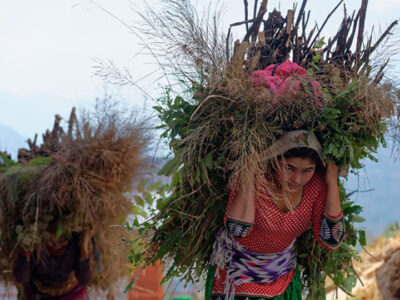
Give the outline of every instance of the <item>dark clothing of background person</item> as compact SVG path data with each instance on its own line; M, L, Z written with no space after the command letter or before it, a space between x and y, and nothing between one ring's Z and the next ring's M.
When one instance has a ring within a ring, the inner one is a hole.
M80 287L84 287L89 284L93 277L92 264L90 258L81 259L80 235L74 234L71 240L66 246L63 252L59 255L49 254L42 257L38 260L32 257L30 259L22 252L19 253L12 270L13 276L18 283L23 283L25 292L24 299L34 299L34 295L53 296L59 292L66 291L62 295L66 295L74 289L75 290Z

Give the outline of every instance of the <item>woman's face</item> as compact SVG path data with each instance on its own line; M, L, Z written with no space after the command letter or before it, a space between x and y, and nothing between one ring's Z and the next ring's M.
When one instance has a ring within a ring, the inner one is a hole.
M279 162L277 173L278 182L283 191L289 193L295 193L301 191L305 185L309 182L315 173L316 165L311 159L307 158L295 157L285 159L286 165L281 159Z

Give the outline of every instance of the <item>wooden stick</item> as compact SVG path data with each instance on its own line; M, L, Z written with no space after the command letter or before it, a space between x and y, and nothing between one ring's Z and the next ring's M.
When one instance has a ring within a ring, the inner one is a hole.
M255 0L254 9L253 15L253 19L255 19L257 15L257 12L258 0Z
M255 19L250 19L252 20L240 21L242 22L237 22L230 24L230 27L229 27L226 39L226 53L227 61L229 61L229 47L230 43L231 29L232 27L241 25L250 23L255 21Z
M357 27L357 23L360 15L359 10L358 12L355 19L354 18L352 22L353 24L353 28L350 36L347 43L346 47L346 51L349 51L353 42L355 34ZM354 16L354 11L353 14Z
M357 71L359 67L360 64L361 48L362 43L363 39L365 22L367 6L368 4L368 0L362 0L362 4L361 7L359 11L360 17L358 31L357 42L356 47L355 66L355 70Z
M283 29L285 22L283 22L285 21L281 22L279 28L274 36L273 35L272 41L274 44L279 43L281 36L282 38L283 33ZM275 17L280 17L281 19L281 16L279 12L278 11L278 15L274 15L274 17L277 16Z
M360 55L361 57L361 53L363 54L361 58L361 59L355 61L355 65L357 66L356 72L364 63L364 67L367 67L369 63L369 60L371 52L371 48L373 36L373 29L372 31L369 38L367 42L367 46L366 46L364 51L361 51Z
M291 33L292 29L294 15L294 11L290 9L291 10L288 10L286 21L286 33L289 34Z
M305 12L303 12L303 15L301 20L302 24L302 35L303 43L306 39L305 32L306 27L305 20Z
M253 23L254 27L254 29L252 33L252 42L254 42L256 41L260 26L262 22L264 14L266 13L267 9L267 5L268 1L267 0L263 0L261 4L260 10L258 15L257 17L257 21L256 21Z
M248 21L248 1L246 0L244 0L245 17L246 31L250 30L249 29L247 21Z
M231 30L231 25L228 30L227 37L226 35L226 40L225 44L226 43L225 47L226 55L226 61L228 64L229 60L230 53L229 53L230 46Z
M260 31L258 34L258 39L261 44L264 45L266 44L265 33L264 31Z
M76 112L75 114L76 109L74 106L72 109L68 123L68 136L71 137L72 137L73 125L75 121L76 117Z
M330 12L320 28L319 29L314 39L309 46L309 48L307 52L312 48L316 40L319 36L321 32L325 26L327 22L340 5L342 4L344 0L341 0L331 12Z
M292 10L288 10L286 21L286 34L288 35L285 43L285 47L287 48L290 46L290 42L292 38L293 28L292 30L294 15L294 11Z
M310 17L311 10L309 10L307 14L307 17L305 23L305 27L307 27Z
M31 139L29 137L27 141L29 148L29 150L32 151L34 150L33 144Z
M255 21L255 19L249 19L251 20L237 22L230 24L230 28L231 27L242 25L247 23L247 24Z
M376 85L377 84L383 79L384 74L383 72L386 67L388 64L390 60L390 58L388 58L385 63L381 66L375 77L373 81Z
M36 146L38 134L36 133L35 132L33 143L34 148L36 149Z
M337 42L338 50L338 54L342 56L344 55L347 43L348 27L348 22L346 10L345 5L344 6L344 17L340 28L338 41Z
M397 20L393 22L392 22L390 26L388 27L375 44L371 47L370 52L371 53L375 50L388 34L390 34L390 32L393 28L394 27L398 25L398 21Z
M333 45L336 41L338 38L338 34L336 34L333 38L333 39L329 41L327 46L326 47L325 49L324 47L324 52L327 51L325 52L330 52L331 49Z
M310 49L312 44L310 44L310 47L308 47L310 40L312 37L317 27L317 24L315 24L314 28L311 30L308 37L305 41L305 47L308 48L308 51L307 49L306 54L308 54L309 50Z
M295 27L298 27L301 19L304 13L305 8L307 1L308 0L303 0L300 10L298 14L298 15L297 19L295 23Z
M256 18L249 30L247 31L245 36L243 40L244 41L248 42L251 35L254 39L254 32L256 37L257 36L259 27L262 21L262 19L266 11L267 1L268 0L263 0L260 9Z

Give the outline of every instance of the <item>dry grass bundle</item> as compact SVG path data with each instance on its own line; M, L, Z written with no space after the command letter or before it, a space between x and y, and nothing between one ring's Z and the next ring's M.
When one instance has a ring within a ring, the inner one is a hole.
M49 236L49 227L56 225L57 229L56 234L67 234L73 232L81 232L84 225L94 228L94 239L101 253L97 275L91 286L108 290L119 278L127 276L128 272L127 252L121 239L131 235L124 227L120 218L130 214L133 206L127 194L133 187L134 181L143 176L143 171L147 164L144 154L148 139L142 123L132 114L125 112L109 100L99 101L93 112L85 112L78 118L73 108L68 124L68 129L64 131L60 123L61 118L57 116L52 132L47 132L44 136L44 142L40 147L34 142L30 142L30 150L20 150L19 159L21 163L9 167L0 174L1 214L0 218L1 250L2 256L6 263L2 264L1 279L10 280L8 271L16 254L21 248L38 256L45 250L46 241Z
M220 11L199 16L189 0L166 0L162 12L149 9L147 14L142 15L151 44L147 46L158 59L165 58L159 63L167 75L174 75L178 83L182 83L185 90L173 93L171 86L159 100L160 105L156 107L164 130L163 137L167 138L174 157L161 169L161 174L172 177L171 195L150 224L145 224L154 234L151 238L151 260L162 259L170 268L166 276L183 276L188 280L195 280L206 272L215 235L221 226L230 187L248 169L249 157L255 163L258 174L268 173L275 162L266 165L261 156L284 132L296 129L305 129L314 133L323 145L323 156L341 166L349 166L355 170L362 167L362 158L376 159L372 156L384 139L388 119L393 115L399 103L394 84L385 83L384 76L389 60L374 59L373 55L386 40L397 23L393 22L374 43L371 36L363 43L367 1L363 0L361 8L350 16L346 13L336 35L327 39L322 37L321 32L329 18L344 1L339 2L321 26L308 30L309 13L305 12L306 0L302 2L300 9L288 10L286 17L276 9L267 15L267 1L255 2L253 19L248 19L248 4L245 0L245 21L232 24L226 37L219 30ZM351 287L355 276L349 258L356 255L353 247L365 234L354 229L353 221L363 208L352 203L342 187L341 196L347 232L345 241L347 246L330 254L315 244L309 232L302 238L299 253L310 255L300 263L306 264L303 278L312 298L320 296L325 274L335 277L337 285ZM283 94L278 94L270 87L254 78L258 72L271 71L268 76L273 76L276 69L289 59L303 70L299 73L288 75L289 80ZM247 30L243 40L232 43L230 32L232 27L246 24ZM315 84L321 84L321 93L316 93Z

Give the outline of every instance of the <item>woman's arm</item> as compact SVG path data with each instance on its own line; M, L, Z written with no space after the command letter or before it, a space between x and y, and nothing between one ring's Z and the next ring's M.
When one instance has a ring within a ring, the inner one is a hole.
M31 275L31 265L30 263L31 255L30 253L26 253L21 250L22 251L19 251L18 255L14 263L12 271L13 276L16 281L23 284L29 282Z
M89 255L89 244L91 239L93 235L91 229L85 228L82 235L80 245L80 256L76 264L75 271L76 277L79 283L84 286L89 284L93 278L93 271L92 262Z
M327 195L325 205L325 213L330 216L339 216L342 211L340 203L338 183L337 184L338 168L336 165L331 162L329 162L326 169L326 173L325 180L327 187Z
M248 236L250 233L255 216L254 189L254 171L250 169L243 178L238 187L232 189L231 192L229 202L226 211L224 221L225 226L232 236L238 238L242 238Z
M227 215L228 218L232 218L244 221L244 222L253 223L255 216L254 191L254 176L252 172L249 172L243 180L244 182L240 184L239 189L237 193L232 200L232 202L228 210Z
M319 198L316 202L313 209L313 227L314 235L320 244L327 249L332 250L338 248L342 241L344 234L344 228L343 215L340 203L339 192L337 181L338 167L330 162L327 167L325 179L326 189L325 193L320 193Z

